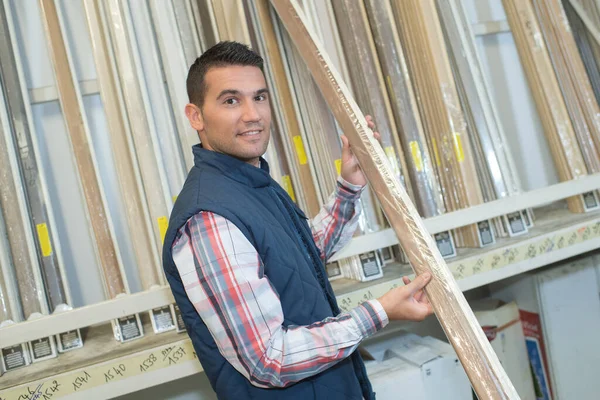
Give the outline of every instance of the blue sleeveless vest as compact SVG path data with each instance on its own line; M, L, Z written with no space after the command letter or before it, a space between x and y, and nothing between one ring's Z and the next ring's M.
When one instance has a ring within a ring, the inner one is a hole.
M265 389L254 386L222 357L210 333L187 296L172 257L172 245L180 228L194 215L201 211L209 211L224 217L236 225L257 250L264 264L264 271L279 295L284 315L284 325L307 325L337 315L340 311L315 244L305 215L292 201L284 190L270 177L267 162L261 159L262 168L258 168L226 155L203 149L199 144L193 147L195 161L172 212L164 243L163 264L166 276L182 315L197 355L212 386L220 399L240 400L245 399L267 400L274 399L324 399L328 400L375 399L361 357L357 352L325 371L284 388Z

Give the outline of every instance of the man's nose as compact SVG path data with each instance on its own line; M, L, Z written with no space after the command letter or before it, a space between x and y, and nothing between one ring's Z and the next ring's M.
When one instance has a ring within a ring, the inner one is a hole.
M245 104L242 117L244 122L251 122L260 120L260 115L256 106L253 101L250 101Z

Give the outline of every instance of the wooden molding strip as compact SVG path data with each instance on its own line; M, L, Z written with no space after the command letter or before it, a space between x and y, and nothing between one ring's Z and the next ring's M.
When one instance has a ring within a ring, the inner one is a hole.
M166 174L160 153L160 148L148 104L143 94L139 78L141 75L136 58L135 49L131 44L133 34L129 12L128 5L117 0L109 0L107 9L109 30L112 38L115 51L115 57L126 109L128 114L133 141L137 154L137 158L153 228L153 235L160 256L162 252L163 235L165 231L169 213L172 206L172 201L166 181ZM163 274L159 273L158 283L164 280Z
M306 62L341 127L350 140L358 159L370 182L416 273L421 274L427 271L432 273L433 279L426 289L427 294L446 333L457 352L477 394L480 399L515 399L519 398L473 314L447 266L400 182L395 178L393 170L383 150L374 139L358 106L349 94L338 73L332 66L327 55L304 22L304 16L295 0L271 0L290 35Z
M399 130L402 146L413 186L416 205L422 217L426 218L445 213L445 207L441 189L433 165L414 92L411 78L408 73L408 69L389 1L369 0L365 2L372 22L371 26L382 66L387 82L387 87Z
M64 40L57 8L54 0L39 0L50 55L57 85L62 112L71 141L72 147L87 208L88 215L104 280L105 289L109 298L113 298L128 291L127 285L120 258L108 209L98 173L96 160L80 95L71 68L72 64Z
M163 67L162 69L166 79L172 111L185 164L185 172L194 166L192 147L200 142L198 134L190 125L184 112L188 99L186 88L186 80L189 67L184 50L184 38L179 35L173 3L160 0L150 0L147 5L135 5L136 13L147 12L147 7L151 8L150 13L152 23L157 40ZM172 157L169 153L165 157ZM140 11L142 7L146 10ZM169 134L165 132L160 134Z
M580 150L552 65L531 1L513 0L503 0L504 7L531 90L544 128L544 132L549 143L560 181L567 181L587 174L587 169ZM574 212L584 212L584 205L581 197L574 197L567 200L570 208Z
M4 94L3 85L0 85L0 211L3 215L11 257L15 266L15 277L18 289L18 298L8 299L10 303L19 301L24 315L12 315L16 322L28 318L34 314L47 314L48 310L40 272L40 267L33 240L33 233L25 195L22 189L21 175L14 152L15 147L12 138L11 131Z
M84 0L84 5L98 78L98 82L106 116L110 137L111 147L127 221L128 231L132 242L142 287L147 290L160 282L158 273L160 265L159 252L152 235L152 226L139 174L139 168L134 158L135 150L131 148L131 141L126 118L119 93L116 74L111 64L110 49L107 42L99 5L97 0Z
M5 8L0 7L0 54L6 55L0 61L2 81L6 95L6 102L13 139L15 146L9 147L9 151L15 151L29 213L31 218L34 240L50 310L53 311L61 305L72 304L62 256L62 250L58 236L52 207L50 203L44 174L40 169L41 162L39 149L32 119L30 106L21 65L15 33L11 23L8 3Z

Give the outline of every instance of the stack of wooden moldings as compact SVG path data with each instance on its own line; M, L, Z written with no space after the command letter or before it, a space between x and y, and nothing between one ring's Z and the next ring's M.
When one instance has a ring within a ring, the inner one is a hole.
M560 0L533 0L544 36L569 114L571 118L584 160L589 173L595 173L600 172L600 110L584 66L580 56L564 10Z
M409 69L414 83L430 153L434 155L437 174L442 190L447 211L452 211L483 203L482 192L475 168L471 145L453 76L435 3L431 0L393 0L393 5L401 40L406 53ZM467 247L479 247L479 240L476 226L472 225L456 230L456 241L458 246Z
M366 0L365 5L367 10L375 44L385 81L406 161L409 176L413 186L413 192L415 204L421 216L425 218L433 217L444 213L445 209L441 189L434 170L432 158L429 151L411 80L389 1L371 0Z
M348 67L355 98L363 113L372 115L377 125L377 129L381 136L381 142L397 177L402 181L409 195L414 202L410 180L410 176L406 174L407 168L390 104L381 70L366 11L362 1L348 0L336 0L332 2L342 43L347 60L357 60L348 63Z
M571 180L587 174L587 169L558 81L537 19L533 5L530 0L503 0L507 16L517 47L543 126L552 154L561 181ZM578 196L567 199L569 209L573 212L584 212L585 208L582 197Z

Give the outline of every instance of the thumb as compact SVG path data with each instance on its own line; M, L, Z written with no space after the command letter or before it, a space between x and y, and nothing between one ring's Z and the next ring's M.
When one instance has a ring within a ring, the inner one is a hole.
M428 271L416 277L412 282L405 286L408 288L408 289L411 295L413 295L417 292L422 289L428 284L431 279L431 275Z
M342 156L343 160L345 158L347 159L351 154L350 146L348 138L344 135L341 135L342 147Z
M348 138L344 135L341 135L340 137L342 142L342 146L343 150L348 149L350 147Z

